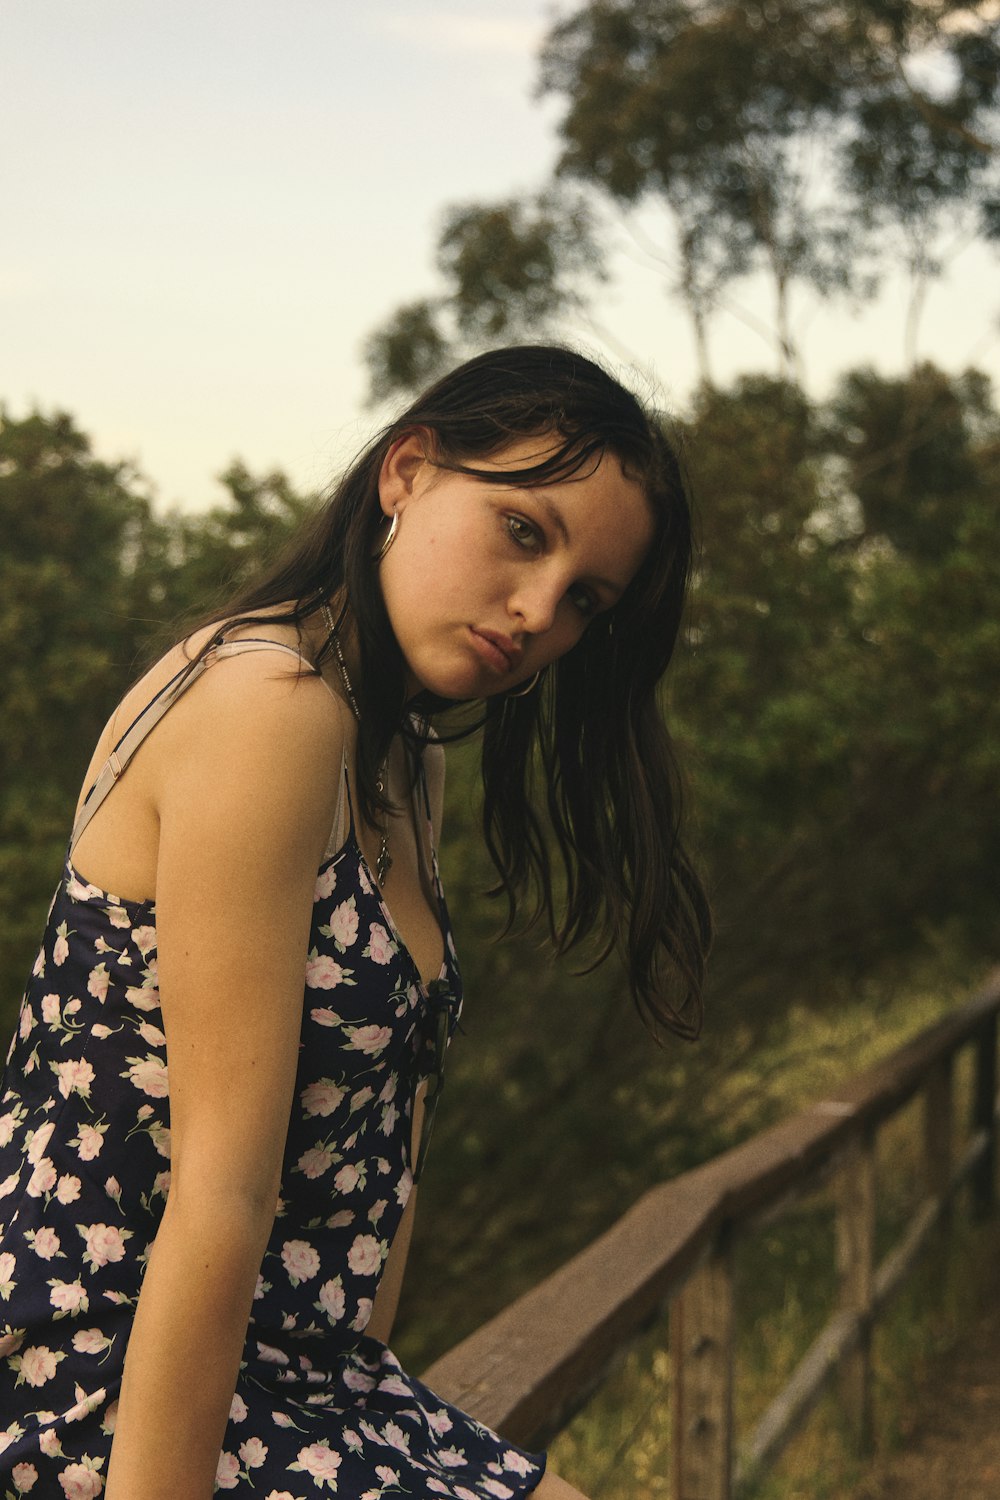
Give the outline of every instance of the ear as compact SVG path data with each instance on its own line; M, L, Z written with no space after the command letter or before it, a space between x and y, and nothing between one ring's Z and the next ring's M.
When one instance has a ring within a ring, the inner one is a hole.
M414 429L397 439L390 447L382 463L378 480L380 507L386 516L402 511L431 470L428 454L430 450L430 435L426 429Z

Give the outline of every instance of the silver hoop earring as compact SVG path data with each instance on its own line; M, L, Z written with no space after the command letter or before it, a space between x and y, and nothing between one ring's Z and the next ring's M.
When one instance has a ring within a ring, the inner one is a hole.
M392 515L391 523L387 534L374 554L374 560L379 563L385 556L394 541L399 526L399 515L398 510L394 509Z
M531 693L539 682L541 675L540 669L524 684L517 691L509 691L505 696L508 698L519 698L524 697Z

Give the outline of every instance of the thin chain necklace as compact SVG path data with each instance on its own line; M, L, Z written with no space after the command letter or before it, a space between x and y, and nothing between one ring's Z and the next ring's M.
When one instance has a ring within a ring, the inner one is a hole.
M324 603L321 607L321 613L335 657L338 669L348 702L356 720L360 725L360 711L350 678L333 618L328 605ZM388 834L386 826L379 828L380 845L376 861L375 875L379 886L383 886L393 862L388 847ZM379 769L376 781L376 789L384 797L387 778L388 764L387 758Z

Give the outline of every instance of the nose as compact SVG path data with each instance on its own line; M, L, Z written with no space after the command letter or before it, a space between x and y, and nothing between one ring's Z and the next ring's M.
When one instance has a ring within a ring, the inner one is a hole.
M543 573L541 568L535 567L528 578L522 578L510 596L508 610L512 619L520 622L518 628L527 634L538 636L550 629L554 623L564 588L553 577Z

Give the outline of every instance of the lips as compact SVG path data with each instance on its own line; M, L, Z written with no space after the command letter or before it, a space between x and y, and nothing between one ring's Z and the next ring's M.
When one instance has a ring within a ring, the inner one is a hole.
M480 643L480 653L500 671L514 671L518 666L523 656L523 649L507 635L484 628L471 628L471 634Z

